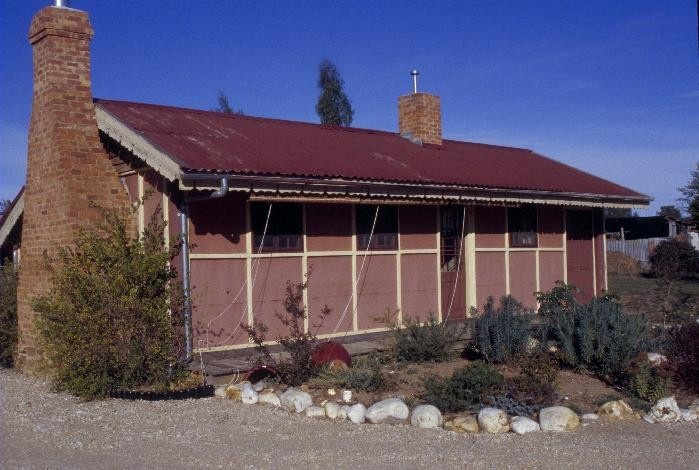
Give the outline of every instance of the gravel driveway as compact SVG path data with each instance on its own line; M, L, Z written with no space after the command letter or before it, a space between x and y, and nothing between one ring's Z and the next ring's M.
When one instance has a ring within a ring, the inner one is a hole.
M155 402L108 400L83 403L68 395L50 393L46 384L8 370L0 370L0 398L2 402L2 425L0 439L0 463L2 468L359 468L562 468L699 468L699 422L668 425L594 423L574 433L537 433L525 435L463 435L440 430L422 430L407 426L357 425L293 416L283 411L262 406L249 406L220 399Z

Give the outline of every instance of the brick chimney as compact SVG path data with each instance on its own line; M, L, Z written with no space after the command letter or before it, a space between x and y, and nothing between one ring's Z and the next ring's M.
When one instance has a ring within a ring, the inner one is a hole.
M45 7L33 17L29 32L29 40L33 49L33 98L28 143L27 177L24 197L25 203L22 231L22 257L18 289L18 337L17 366L26 372L38 373L43 360L33 325L37 315L30 306L31 299L47 291L50 286L50 277L45 267L45 260L56 255L59 248L73 245L78 228L100 221L100 211L90 206L90 201L108 208L128 208L128 198L100 141L91 92L90 69L90 43L93 33L87 13L65 7Z
M419 141L424 144L428 144L442 146L441 113L440 97L434 95L416 92L408 95L400 96L398 101L399 129L400 134L410 138L414 141Z

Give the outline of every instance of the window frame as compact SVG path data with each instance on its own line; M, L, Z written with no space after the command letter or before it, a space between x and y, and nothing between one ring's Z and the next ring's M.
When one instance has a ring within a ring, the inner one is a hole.
M355 206L355 223L356 249L364 251L394 251L399 249L399 231L398 206L394 205L380 204L361 204ZM370 244L369 239L377 207L379 208L375 229ZM383 228L394 228L394 231L387 231ZM366 221L360 221L360 217L366 217ZM369 227L364 228L365 224Z
M538 207L534 204L523 204L517 207L509 207L507 210L507 221L509 244L510 248L538 248L539 239L538 238ZM513 230L514 227L519 230ZM529 230L524 229L529 228Z
M304 212L302 203L284 202L265 202L251 201L250 206L250 229L252 237L252 248L255 252L268 253L274 253L303 252L304 248L303 243L303 222ZM263 239L264 228L270 204L272 205L268 227ZM283 210L280 221L279 210ZM257 220L258 215L263 220ZM298 218L297 220L288 221L291 219ZM278 216L275 220L275 211Z
M465 235L465 231L464 206L458 205L450 205L448 206L439 206L440 238L440 268L442 273L452 273L457 271L457 266L459 263L459 256L463 257L464 248L464 240L461 238L463 226ZM449 217L453 218L453 227L447 228L445 222L445 218ZM461 265L464 264L462 259Z

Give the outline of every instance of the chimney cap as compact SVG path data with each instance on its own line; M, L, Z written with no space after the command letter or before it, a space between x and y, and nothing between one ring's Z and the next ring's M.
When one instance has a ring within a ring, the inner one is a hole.
M416 69L412 69L414 70L411 70L410 75L412 76L413 82L413 93L416 94L417 92L417 76L418 76L420 72Z
M68 0L54 0L54 6L60 8L70 8L70 1Z

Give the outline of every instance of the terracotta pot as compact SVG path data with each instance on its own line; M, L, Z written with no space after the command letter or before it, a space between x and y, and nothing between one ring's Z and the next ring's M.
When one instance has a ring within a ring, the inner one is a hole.
M328 341L320 344L315 347L312 353L311 361L313 366L317 367L325 365L330 365L331 368L346 368L351 367L351 356L347 350L342 344L332 341Z

